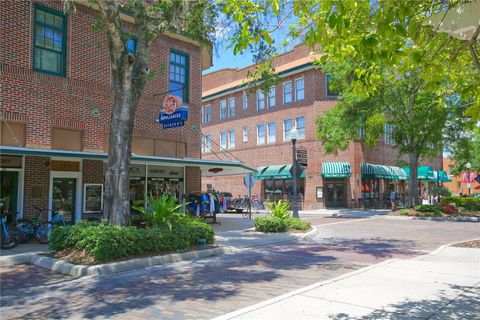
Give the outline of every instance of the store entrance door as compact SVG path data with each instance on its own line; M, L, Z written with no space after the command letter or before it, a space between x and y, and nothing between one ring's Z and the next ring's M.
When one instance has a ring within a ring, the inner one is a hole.
M325 185L325 207L347 207L346 190L346 182L343 180L326 180Z
M76 192L77 178L58 178L54 177L52 181L52 207L53 211L61 211L66 222L69 223L75 223L76 199Z
M0 211L2 215L7 215L11 219L16 219L17 209L17 203L18 181L18 172L12 171L0 171Z

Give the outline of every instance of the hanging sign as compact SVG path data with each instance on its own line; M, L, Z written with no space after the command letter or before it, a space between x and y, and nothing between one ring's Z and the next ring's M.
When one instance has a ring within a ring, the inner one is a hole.
M167 95L163 102L163 109L159 116L157 122L161 123L164 129L177 127L185 125L185 120L188 119L188 107L178 107L182 105L182 100L179 96Z

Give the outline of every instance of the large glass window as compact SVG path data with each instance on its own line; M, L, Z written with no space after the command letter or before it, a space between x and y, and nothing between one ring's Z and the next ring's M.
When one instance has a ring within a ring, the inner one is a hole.
M276 88L275 86L271 86L269 89L268 104L268 105L270 108L275 107L276 103Z
M260 145L265 144L265 126L264 124L260 124L258 125L257 126L257 145Z
M66 17L61 13L54 10L36 5L35 10L34 37L34 70L62 76L65 76L66 54L66 45L65 41L66 31Z
M235 132L234 130L230 130L229 132L228 139L228 148L231 149L235 149Z
M300 78L295 80L295 97L296 101L303 100L304 98L304 78Z
M220 112L219 117L222 121L222 119L226 119L227 115L227 101L225 100L221 100L220 103Z
M276 126L275 122L272 122L268 123L268 139L267 143L275 143L276 141Z
M257 91L257 102L256 107L257 105L257 111L261 110L265 108L265 95L263 91Z
M244 143L248 142L248 127L243 127L243 141Z
M283 139L284 141L288 141L291 140L291 131L293 127L293 122L291 119L287 119L283 121Z
M170 83L169 94L182 97L184 102L188 102L188 73L189 63L187 54L171 50L170 53L170 67L169 74Z
M300 117L297 117L296 120L296 128L298 135L298 139L305 139L305 120L304 116Z
M235 115L235 98L230 98L228 101L228 117L234 117Z
M221 150L219 151L225 151L223 150L227 149L227 133L226 131L222 131L220 134L220 144Z
M212 113L212 106L210 105L206 105L208 106L203 106L202 111L202 123L209 123L211 121Z
M207 153L211 152L211 148L212 148L211 144L212 140L211 139L211 135L204 135L206 136L202 136L202 153Z
M292 101L292 82L290 81L283 84L283 103L286 104L291 103Z
M244 93L242 98L243 104L243 108L244 110L248 109L248 94L246 93Z

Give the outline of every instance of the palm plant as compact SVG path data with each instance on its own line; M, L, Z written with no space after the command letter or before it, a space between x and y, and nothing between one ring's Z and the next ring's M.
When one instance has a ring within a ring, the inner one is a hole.
M172 227L172 221L176 218L176 214L182 206L182 205L176 203L175 199L167 194L165 194L159 199L155 199L150 196L147 200L147 210L143 207L137 206L132 207L141 213L145 222L147 227L155 226L159 226L166 225L171 231Z
M291 216L291 212L289 209L290 205L288 201L281 202L283 201L279 200L277 201L279 202L273 202L269 204L270 211L273 217L279 218L279 219L283 220Z

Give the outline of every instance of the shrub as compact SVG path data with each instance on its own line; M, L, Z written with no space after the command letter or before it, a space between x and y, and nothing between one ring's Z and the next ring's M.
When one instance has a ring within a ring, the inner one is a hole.
M277 202L273 202L269 204L270 211L272 216L277 218L280 219L285 219L291 216L291 212L289 209L290 205L288 201L283 202L280 200Z
M285 232L288 230L288 225L286 221L286 219L281 219L277 217L271 216L267 217L259 217L254 220L254 225L256 230L262 232L268 233Z
M182 206L177 204L174 198L168 195L169 194L165 194L159 199L155 199L151 197L147 200L148 208L146 209L141 206L134 206L133 209L138 211L142 214L142 218L145 223L146 227L156 226L160 226L165 225L172 229L172 223L176 218L176 214Z
M74 249L85 251L93 255L98 262L107 262L116 259L147 254L163 253L170 252L182 252L196 246L199 238L206 239L207 244L214 244L214 232L213 228L202 221L195 219L180 218L171 222L170 226L164 225L156 227L141 229L133 227L120 227L103 223L93 225L80 223L75 225L58 227L53 230L49 242L49 246L51 250Z
M447 203L443 203L444 213L449 214L453 214L458 213L458 211L456 207L451 205Z
M409 210L407 209L401 209L399 213L401 214L399 215L408 216L409 214Z
M299 219L295 218L287 218L286 220L288 228L288 229L299 230L306 230L310 229L311 225L311 223L307 221L303 221Z
M436 205L418 205L414 207L417 212L426 212L433 213L440 212L440 214L443 210L444 209L440 206Z
M450 204L454 203L457 208L464 208L465 210L474 211L480 212L480 200L479 198L467 197L461 197L453 196L451 197L446 197L442 199L442 204Z

